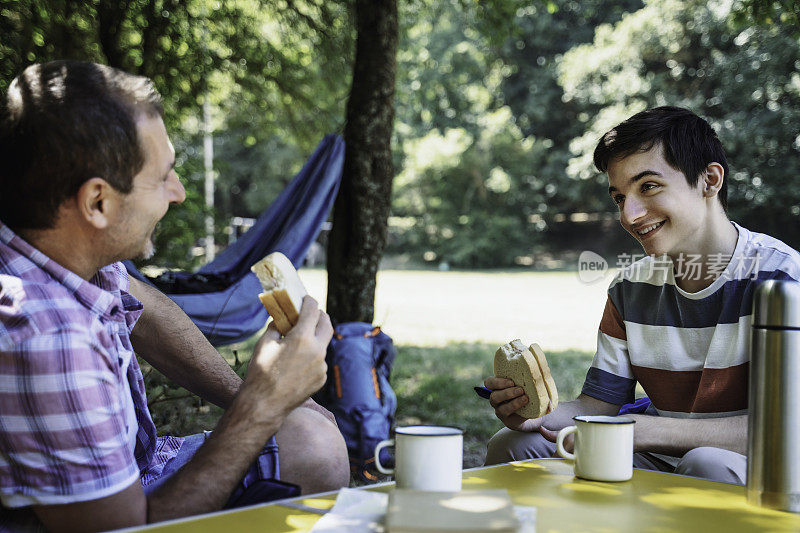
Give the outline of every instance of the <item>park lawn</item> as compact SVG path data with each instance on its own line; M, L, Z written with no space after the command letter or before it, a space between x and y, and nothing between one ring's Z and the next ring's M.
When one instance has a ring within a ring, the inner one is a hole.
M376 294L376 320L393 339L398 350L391 381L398 398L396 423L402 425L418 423L455 425L465 430L465 468L483 464L486 440L501 426L487 402L476 395L472 388L492 373L493 355L499 345L515 338L539 343L546 352L562 401L576 398L591 360L599 321L606 298L606 283L582 284L574 272L540 273L522 270L509 272L454 272L389 270L379 272ZM178 388L143 363L148 391L148 399L160 435L185 435L214 428L222 411ZM257 336L245 341L219 350L242 376ZM299 272L310 293L324 306L326 287L325 270L304 269Z
M597 330L607 299L607 288L614 271L609 271L601 278L591 283L582 282L576 272L537 272L525 269L507 271L453 271L443 272L428 270L380 270L377 276L374 321L400 345L429 346L444 346L452 342L487 343L503 344L518 337L526 342L537 342L546 352L573 349L592 352L596 348ZM326 271L319 269L301 269L299 273L310 294L324 306L327 289Z
M488 401L476 395L472 387L482 384L484 378L492 374L492 360L498 345L482 343L452 343L442 347L400 346L392 376L392 385L398 397L396 425L422 424L453 425L464 429L464 469L482 465L485 457L486 442L503 424L496 418ZM564 400L574 399L579 393L593 354L574 350L547 353L550 366L559 391L560 398Z
M484 378L492 373L492 357L498 345L483 343L450 343L442 347L398 346L391 382L398 399L396 425L425 424L451 425L464 429L464 468L483 465L486 441L501 427L488 402L475 394L473 387L481 384ZM147 376L149 404L160 435L186 435L214 428L223 411L170 384L163 376L143 365ZM578 394L592 357L590 352L567 350L548 353L548 360L562 400L574 399ZM244 371L253 341L239 345L239 370ZM221 348L223 355L235 366L235 358L232 349Z

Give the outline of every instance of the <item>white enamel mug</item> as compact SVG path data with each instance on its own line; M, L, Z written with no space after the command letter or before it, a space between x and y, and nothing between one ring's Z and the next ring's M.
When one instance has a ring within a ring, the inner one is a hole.
M573 417L577 424L563 428L558 434L557 441L558 454L563 458L574 461L574 472L577 477L599 481L628 481L632 476L634 420L621 416L582 415ZM567 452L563 447L564 438L575 432L574 454Z
M395 476L397 488L427 491L443 491L456 492L461 490L463 443L463 431L457 428L442 426L407 426L395 428L395 438L382 441L376 446L374 455L376 468L382 473ZM387 446L395 446L395 469L385 468L380 461L380 451Z

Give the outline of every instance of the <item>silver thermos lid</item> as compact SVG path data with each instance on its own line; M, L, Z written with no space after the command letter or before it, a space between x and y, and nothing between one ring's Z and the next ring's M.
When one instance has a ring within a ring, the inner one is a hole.
M753 299L753 328L800 329L800 283L794 281L774 280L768 280L757 285Z

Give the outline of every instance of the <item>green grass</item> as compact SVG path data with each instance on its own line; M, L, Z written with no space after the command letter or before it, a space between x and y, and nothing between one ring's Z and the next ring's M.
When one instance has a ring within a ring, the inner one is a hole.
M205 401L176 385L146 363L140 360L141 366L145 381L148 403L153 420L160 436L167 435L184 436L215 428L224 410ZM240 376L244 376L252 350L258 337L254 337L232 347L224 347L219 350L222 355Z
M485 343L450 343L443 347L399 346L391 381L398 400L396 425L425 424L452 425L464 429L464 468L483 465L486 442L502 425L496 418L488 402L475 394L472 387L482 384L484 378L492 374L492 359L498 345ZM143 370L147 373L148 396L152 414L160 435L186 435L214 428L222 410L204 402L168 382L163 376L143 365ZM572 399L578 395L592 356L589 352L568 350L548 353L548 360L562 400ZM237 347L240 357L250 353L253 340ZM220 350L229 362L234 362L233 351L224 348ZM246 360L239 363L240 370L246 369Z
M484 378L492 374L492 360L498 345L482 343L452 343L442 347L399 346L391 382L398 398L396 425L427 424L453 425L465 429L464 442L464 468L483 465L486 442L503 425L496 417L488 402L475 394L472 387L482 384ZM566 400L575 398L579 392L592 357L591 353L572 350L548 353L548 358L561 398Z
M582 283L575 272L535 272L522 270L513 272L465 271L446 272L382 270L378 272L375 302L374 323L380 325L399 345L432 346L442 347L453 342L503 344L515 338L538 343L546 352L573 349L592 351L596 348L597 330L607 298L607 287L611 274L593 283ZM327 284L326 271L300 269L300 275L309 292L324 306Z
M456 272L381 270L378 276L375 319L394 340L399 350L391 380L398 397L397 424L417 423L454 425L465 429L465 467L482 465L487 439L501 426L487 402L476 395L472 388L490 374L493 355L499 345L515 338L539 343L545 351L562 400L573 399L579 392L593 353L597 328L606 298L606 280L591 284L582 283L574 272L542 273L521 271L507 272L494 271ZM189 395L143 365L147 377L148 397L159 434L184 435L214 428L222 411ZM304 269L299 272L310 293L324 306L327 280L325 270ZM255 342L255 338L220 350L225 358L243 373ZM235 349L241 360L236 366Z

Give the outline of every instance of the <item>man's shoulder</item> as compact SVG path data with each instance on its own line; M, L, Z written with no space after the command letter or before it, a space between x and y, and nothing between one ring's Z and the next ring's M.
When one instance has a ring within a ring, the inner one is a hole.
M130 283L127 270L122 262L116 262L105 266L100 269L90 281L105 291L115 293L122 291L128 292Z
M36 336L89 330L92 322L92 316L85 307L81 305L67 288L51 279L26 278L0 273L0 349L7 350Z

